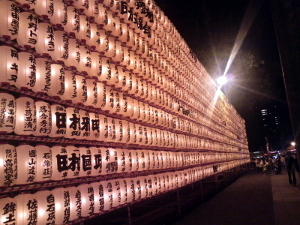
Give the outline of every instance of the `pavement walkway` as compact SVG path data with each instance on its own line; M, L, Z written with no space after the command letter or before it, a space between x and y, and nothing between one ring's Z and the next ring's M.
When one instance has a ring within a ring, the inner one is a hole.
M300 225L300 189L297 187L291 186L288 181L288 176L285 171L280 175L275 175L270 173L266 176L261 175L256 173L254 169L250 171L219 193L210 200L199 207L188 215L173 224L176 225L258 225ZM300 181L299 176L297 181Z

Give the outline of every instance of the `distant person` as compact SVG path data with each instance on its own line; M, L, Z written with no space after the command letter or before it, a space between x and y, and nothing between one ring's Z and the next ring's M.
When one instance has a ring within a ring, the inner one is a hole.
M281 162L280 158L277 158L274 164L274 170L276 175L277 175L281 174Z
M263 169L262 173L265 177L266 176L269 164L268 161L263 160L263 165L262 169Z
M297 183L296 178L296 171L299 172L299 168L298 161L295 157L294 158L291 152L287 152L286 159L285 158L286 163L286 167L288 174L289 179L289 183L294 186L296 186Z

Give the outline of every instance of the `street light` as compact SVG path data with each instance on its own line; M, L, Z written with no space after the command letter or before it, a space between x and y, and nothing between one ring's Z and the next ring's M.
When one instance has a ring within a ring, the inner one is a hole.
M294 148L296 144L295 142L291 142L291 144Z

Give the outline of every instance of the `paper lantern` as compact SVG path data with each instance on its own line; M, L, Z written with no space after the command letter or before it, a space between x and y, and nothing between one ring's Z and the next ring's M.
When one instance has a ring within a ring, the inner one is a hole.
M65 74L65 91L63 95L62 94L61 99L73 102L76 102L77 94L76 76L76 75L73 71L69 70L64 70Z
M68 59L69 53L69 38L67 33L63 31L54 31L54 50L51 55L53 60L59 61L63 61Z
M82 104L86 103L87 99L88 99L87 84L86 80L83 76L79 75L76 75L75 78L76 84L77 96L78 97L74 98L74 103L78 103Z
M0 2L0 24L1 28L0 33L1 36L9 36L11 40L12 39L15 39L18 33L19 25L19 18L20 10L18 6L13 2L6 0Z
M38 35L38 25L37 27L38 20L35 14L34 14L27 12L21 12L19 15L19 29L17 37L17 41L19 45L24 46L29 46L32 48L36 46Z
M50 104L46 102L42 101L38 101L35 103L36 107L36 129L34 133L35 136L47 136L51 133L52 123L52 117Z
M53 15L54 16L50 17L50 22L55 25L58 24L65 25L67 22L67 5L65 1L63 0L55 0L55 3L53 5Z
M16 102L15 98L11 95L6 93L0 93L0 133L12 133L15 127L16 117Z
M90 114L87 112L83 110L80 110L79 113L80 117L81 133L80 137L81 139L85 139L89 140L91 135L91 123Z
M113 13L112 14L111 28L112 36L116 37L114 38L119 38L119 37L121 33L120 23L121 24L120 18Z
M100 34L99 30L100 30L99 26L95 23L90 23L90 38L87 39L87 43L88 45L94 47L95 49L98 44L99 46L100 40Z
M17 2L27 7L28 8L33 9L36 3L36 0L31 1L33 0L18 0Z
M38 208L37 213L37 223L35 224L44 224L51 223L56 224L55 208L55 204L56 200L54 196L51 191L43 190L35 193L32 197L37 201L33 203L36 203Z
M94 186L90 184L81 184L83 185L79 185L78 188L80 190L81 196L81 209L82 207L81 216L84 217L85 217L93 215L95 211L95 193Z
M136 119L136 120L140 119L141 115L140 102L138 100L134 99L133 100L133 112L132 119Z
M108 47L109 41L109 35L107 31L102 29L100 29L98 30L99 34L99 42L96 46L96 50L102 54L104 54L108 51L109 45Z
M56 97L63 98L60 96L63 96L65 91L65 72L63 66L59 64L51 64L51 80L50 87L47 93L47 94L52 97Z
M89 148L89 149L91 153L91 166L92 170L91 172L91 176L96 176L104 174L103 159L104 154L105 150L104 148L101 148L93 146Z
M104 185L103 181L101 182L92 183L93 188L94 186L95 200L95 213L100 213L104 211Z
M104 191L104 211L107 211L112 209L113 207L114 198L113 191L113 182L110 180L106 181L103 181Z
M66 108L63 106L57 104L53 104L52 106L51 104L51 116L52 122L51 133L48 135L51 137L65 137L67 128L67 117Z
M18 56L19 58L19 65L18 78L16 81L15 85L20 88L26 88L31 89L35 86L36 82L36 60L34 55L30 53L26 52L19 52Z
M105 53L104 53L106 57L111 58L113 58L115 56L116 52L116 40L115 38L110 36L109 38L108 36L108 46L106 47L109 47L105 49Z
M70 33L73 32L74 34L78 33L80 28L79 15L79 10L73 6L68 6L67 9L67 21L65 25L64 24L64 29L65 31Z
M67 148L62 146L54 146L51 148L52 156L52 174L51 179L54 180L59 180L66 179L72 176L68 174L72 172L69 171L69 164Z
M100 118L98 114L94 113L89 113L90 117L90 137L87 139L92 140L98 140L100 136Z
M92 61L90 49L87 45L84 45L79 47L80 55L80 60L77 69L82 72L84 72L90 75L91 73Z
M120 188L121 198L121 202L122 204L126 204L129 203L128 198L129 184L127 183L127 179L120 179Z
M138 177L136 178L134 178L135 189L135 193L136 197L135 195L135 200L138 201L142 199L142 183L141 185L142 178Z
M36 181L37 169L36 164L37 166L37 155L36 148L32 146L24 144L16 147L17 157L18 166L17 169L18 172L15 184L27 184L32 183Z
M82 216L82 195L80 189L77 187L67 187L68 191L70 195L70 220L72 221L80 219Z
M45 58L37 58L35 59L36 63L36 80L35 84L32 88L31 87L32 91L39 93L39 92L43 93L47 93L50 87L51 79L51 64L49 59Z
M34 134L34 133L36 129L36 109L34 100L30 98L26 97L21 97L16 100L16 125L14 131L16 134L21 135L29 135Z
M79 15L79 31L78 29L76 33L75 31L76 38L78 38L79 40L83 39L81 40L86 40L90 39L91 33L90 26L89 17L88 17L84 15Z
M118 171L118 151L115 149L111 148L107 148L106 150L105 148L105 153L103 153L103 157L104 169L106 174L115 173Z
M79 41L76 39L71 38L73 39L69 39L69 51L68 58L64 61L66 65L66 66L73 67L78 69L79 67L80 57L80 53L79 46L80 48Z
M41 16L47 16L49 18L53 16L54 10L53 12L53 7L54 1L52 0L36 0L36 3L34 9L35 13Z
M17 154L16 149L14 146L7 144L0 144L0 169L1 173L0 180L0 186L13 186L18 175L17 164Z
M38 37L37 42L35 48L37 53L42 54L51 54L54 50L54 29L52 25L48 23L38 23Z
M67 117L66 128L67 126L65 137L73 139L73 138L77 139L81 139L82 135L81 132L81 123L82 121L80 116L79 109L71 107L67 107L69 108L66 108Z
M19 195L15 197L17 204L17 217L16 224L37 224L38 222L38 214L39 206L38 208L39 199L37 199L35 195L25 193L27 194L19 194Z
M92 79L86 79L87 93L87 100L85 103L84 101L84 105L97 108L96 107L97 105L99 100L98 97L98 89L97 91L98 86L96 80Z
M68 188L64 188L60 187L52 190L51 192L54 197L55 203L55 224L65 224L69 222L70 222L71 207L70 206L71 202L71 198L70 193Z
M127 195L128 193L127 201L128 203L133 202L136 200L136 189L135 185L134 178L128 178L126 179L127 183Z
M17 217L17 204L16 199L12 198L5 197L1 197L0 200L0 220L2 224L13 225L17 224L16 223Z
M0 56L0 71L2 75L0 77L0 83L8 83L12 85L15 85L18 79L19 62L18 61L18 53L16 49L6 46L0 46L0 50L2 54Z
M42 182L50 180L52 176L52 153L50 147L44 145L40 145L40 144L36 146L37 159L37 163L36 168L37 172L35 180L38 182Z

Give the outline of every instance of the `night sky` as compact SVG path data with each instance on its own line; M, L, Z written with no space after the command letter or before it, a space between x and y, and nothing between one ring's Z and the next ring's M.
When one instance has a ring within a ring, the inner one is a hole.
M265 150L266 142L262 127L260 112L261 107L272 105L278 107L282 134L281 149L285 148L292 139L292 131L290 125L290 121L279 55L270 6L268 0L155 0L157 4L171 21L192 50L209 73L214 80L225 73L229 59L234 58L227 72L227 76L231 80L223 89L223 91L233 105L246 122L246 127L250 151Z

